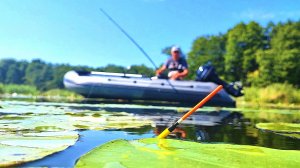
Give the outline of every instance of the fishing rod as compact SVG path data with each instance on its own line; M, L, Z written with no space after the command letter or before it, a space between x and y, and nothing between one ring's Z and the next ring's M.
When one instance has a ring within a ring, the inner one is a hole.
M132 43L136 45L136 46L147 58L152 64L155 68L155 69L159 69L158 68L154 62L151 58L139 44L124 30L116 21L101 8L100 7L100 11L114 24L117 28L119 28L120 31L125 34L128 39L129 37L129 39Z
M199 108L201 107L214 96L224 87L221 85L220 85L208 95L195 106L188 112L184 115L178 120L169 127L164 130L161 134L159 134L158 138L161 139L165 138L166 137L181 123L188 117L192 114Z
M101 8L99 9L115 26L133 43L133 44L143 53L152 64L155 68L155 69L159 69L158 68L154 62L151 58L139 44L124 30L110 15ZM175 92L175 93L179 93L178 92L175 88L168 79L167 81L168 83Z

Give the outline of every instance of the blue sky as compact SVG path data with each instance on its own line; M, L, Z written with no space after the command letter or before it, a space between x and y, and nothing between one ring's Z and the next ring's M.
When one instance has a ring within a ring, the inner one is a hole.
M121 25L150 56L158 66L167 58L160 51L165 47L174 44L181 46L184 53L189 53L193 42L197 37L205 35L215 35L225 32L241 21L246 22L253 20L264 26L270 21L277 22L289 19L296 21L300 20L300 1L296 0L186 0L66 0L0 0L0 58L10 58L30 60L34 58L39 58L52 63L67 63L73 65L86 65L94 67L104 66L108 64L113 64L127 66L141 63L153 68L151 63L98 9L102 8Z

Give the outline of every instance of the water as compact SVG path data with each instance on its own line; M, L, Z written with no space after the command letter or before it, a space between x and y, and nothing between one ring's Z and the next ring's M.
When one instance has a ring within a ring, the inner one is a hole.
M155 137L167 127L182 116L185 112L189 110L189 107L176 107L164 104L136 104L109 102L98 102L94 104L72 103L42 102L8 101L1 102L0 117L4 117L10 115L22 117L27 116L33 117L42 116L46 116L51 124L51 116L65 117L70 115L73 116L95 116L100 118L106 115L106 120L113 119L113 122L117 121L112 118L133 117L137 117L144 120L144 125L137 125L137 127L128 127L127 123L108 124L99 130L90 129L93 125L84 130L79 131L80 138L75 144L65 150L51 155L39 160L20 165L22 167L38 167L42 166L51 167L73 167L78 158L95 147L115 139L123 139L130 140L144 138ZM168 138L171 138L204 143L224 143L250 145L267 147L276 149L295 150L300 150L300 140L298 139L285 136L268 131L262 131L255 128L255 124L262 122L277 122L300 123L300 115L299 110L279 109L233 109L205 107L198 111L189 118L172 133ZM128 124L139 122L132 118ZM146 120L152 122L147 124Z
M152 137L152 134L135 135L131 135L123 131L97 131L90 130L86 131L81 131L80 133L80 137L76 144L72 146L61 152L56 153L52 155L48 156L43 159L35 161L20 165L22 167L73 167L77 159L81 156L99 145L116 139L121 139L119 138L130 140L144 138L148 138ZM68 159L65 158L70 158Z

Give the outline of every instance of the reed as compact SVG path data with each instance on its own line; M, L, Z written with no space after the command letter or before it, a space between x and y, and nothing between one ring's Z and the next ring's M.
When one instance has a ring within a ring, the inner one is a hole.
M285 84L275 83L263 88L253 87L248 87L244 88L244 97L239 98L237 99L238 103L238 104L249 103L260 105L268 104L272 104L293 105L300 105L300 90L289 84L283 83Z
M65 99L63 98L68 99L73 99L71 100L79 99L83 99L83 96L80 95L74 92L69 91L64 89L52 89L42 93L42 96L44 96L51 99Z
M15 94L30 95L38 95L40 93L35 86L26 85L10 84L0 84L0 94L13 94L17 93Z

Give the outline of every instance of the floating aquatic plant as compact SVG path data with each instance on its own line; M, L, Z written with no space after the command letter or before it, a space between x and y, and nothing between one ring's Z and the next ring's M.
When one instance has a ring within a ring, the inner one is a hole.
M78 137L78 133L75 131L48 132L46 133L37 132L27 133L21 134L23 133L7 132L1 132L0 137L0 167L9 166L15 165L34 160L39 159L56 152L61 151L72 145L77 141Z
M219 144L204 144L192 142L167 139L162 139L151 138L147 139L142 139L133 141L119 140L112 141L96 148L80 158L76 163L76 167L80 168L85 167L127 167L131 168L140 167L212 167L290 167L298 167L300 164L300 152L293 150L281 150L262 147L243 145Z
M277 134L289 137L294 138L300 139L300 124L292 123L258 123L257 125L256 123L256 128L263 130L271 131L277 133Z
M102 110L103 111L87 111L84 109L80 109L74 110L66 104L58 105L60 104L46 103L38 103L6 102L5 109L0 109L1 116L0 117L0 167L5 166L10 166L42 158L56 152L61 151L74 144L78 138L78 134L76 130L85 129L94 130L115 129L134 128L152 124L151 121L135 115L123 112L113 112L113 113Z
M256 126L258 129L267 130L275 132L288 133L300 133L300 124L292 123L260 123L256 124Z

